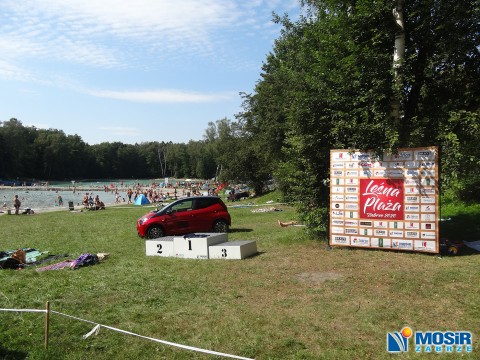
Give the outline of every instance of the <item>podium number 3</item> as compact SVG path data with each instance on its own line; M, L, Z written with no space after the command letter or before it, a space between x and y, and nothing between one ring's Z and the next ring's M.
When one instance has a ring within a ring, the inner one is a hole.
M222 257L227 257L227 249L223 248L225 249L222 249Z

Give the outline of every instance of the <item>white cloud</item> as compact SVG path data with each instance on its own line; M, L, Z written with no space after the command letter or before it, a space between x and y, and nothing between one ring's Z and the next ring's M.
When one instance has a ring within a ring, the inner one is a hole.
M0 28L0 34L7 33L6 38L15 38L14 44L19 44L20 52L34 56L41 55L62 58L68 62L74 60L95 66L111 67L121 60L120 54L111 54L118 44L124 46L126 42L135 49L139 46L166 51L177 50L188 52L200 51L211 46L212 35L221 28L235 25L241 13L233 0L138 0L134 1L102 0L33 0L11 1L7 0L0 8L7 11L9 22Z
M233 97L233 93L206 94L176 90L156 90L134 91L111 91L107 90L101 91L92 90L87 92L91 95L98 97L137 102L162 103L196 103L215 102L225 100L229 100Z
M111 70L146 70L151 72L165 64L186 63L195 58L195 66L200 67L202 62L219 64L231 70L259 68L258 60L250 60L248 47L243 41L243 37L272 37L272 29L267 29L272 10L279 6L291 6L289 0L177 0L0 0L0 11L2 18L0 25L0 78L35 82L60 86L65 84L56 84L57 79L64 79L64 83L81 83L85 74L91 74L92 69ZM178 92L146 92L140 93L129 93L117 92L116 96L134 99L148 99L135 101L182 101L192 102L209 101L220 96ZM105 93L97 96L112 97L116 95Z

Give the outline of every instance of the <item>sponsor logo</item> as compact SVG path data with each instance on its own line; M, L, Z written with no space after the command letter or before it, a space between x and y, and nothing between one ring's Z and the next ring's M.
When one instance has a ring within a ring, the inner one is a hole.
M373 167L373 164L370 162L361 162L360 165L362 168L369 168Z
M346 190L347 193L354 193L358 192L358 187L347 187Z
M435 172L430 170L424 170L420 171L421 176L424 177L433 177L435 176ZM430 184L430 181L427 183ZM430 178L429 180L431 180Z
M408 196L405 198L405 202L410 203L418 203L419 201L419 197L417 196Z
M432 152L430 151L421 151L417 152L418 156L431 156Z
M435 212L435 206L433 205L422 205L421 207L421 211L424 212Z
M358 204L354 203L347 203L346 205L345 203L345 208L349 210L358 210Z
M416 151L415 154L415 158L418 160L435 160L435 152L433 151Z
M410 159L408 160L412 159L412 153L408 151L402 151L397 154L393 155L393 159L398 160L396 159L401 159L405 160Z
M436 192L435 188L422 188L421 190L421 194L425 195L428 194L435 194Z
M403 237L403 231L392 230L390 231L389 232L390 237Z
M358 229L354 228L346 228L345 230L345 234L353 234L358 235Z
M422 196L421 199L421 203L424 203L435 204L435 197Z
M348 238L343 236L335 236L334 235L333 240L335 243L343 244L347 244L348 242Z
M332 168L336 169L337 168L344 168L344 163L332 163Z
M450 331L443 332L437 331L429 331L423 332L417 331L414 338L415 350L416 353L433 353L431 352L440 353L471 353L473 350L472 332L464 331L456 331L458 332Z
M463 353L469 353L473 352L473 342L472 333L468 331L416 331L414 334L411 328L405 327L399 332L395 332L387 333L387 351L390 353L404 353L409 351L409 339L412 338L414 344L413 348L416 353L454 353L458 354Z
M400 240L398 241L393 241L392 244L392 248L399 249L412 249L412 242L410 241L404 241Z
M436 233L434 232L422 232L421 234L421 238L424 239L436 239Z
M360 153L361 154L356 154L359 161L360 160L369 160L370 158L370 154Z
M432 241L430 241L416 240L414 246L415 246L415 250L424 251L435 251L436 247L436 243Z
M402 177L403 175L403 171L401 170L390 170L387 172L388 176L393 177Z
M435 166L435 162L421 162L420 165L420 167L427 168L427 169L434 168Z
M375 221L374 224L375 227L378 228L387 228L387 226L388 222L384 221Z
M372 226L372 222L370 221L360 221L360 226Z
M408 352L409 349L408 344L408 340L412 335L412 331L409 327L405 327L399 332L387 333L387 351L390 353L397 353Z
M419 180L417 179L405 179L404 181L405 185L417 185L419 184Z
M367 238L355 237L353 238L352 239L352 245L363 246L369 246L369 239Z
M374 176L381 177L385 177L387 173L387 171L383 170L375 170L374 172Z
M360 218L395 219L403 219L404 185L402 180L396 179L360 179Z

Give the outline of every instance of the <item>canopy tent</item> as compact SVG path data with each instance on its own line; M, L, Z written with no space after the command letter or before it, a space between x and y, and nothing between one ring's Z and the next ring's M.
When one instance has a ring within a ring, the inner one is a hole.
M136 199L135 201L135 205L141 205L148 204L150 203L148 199L146 198L144 194L140 194Z

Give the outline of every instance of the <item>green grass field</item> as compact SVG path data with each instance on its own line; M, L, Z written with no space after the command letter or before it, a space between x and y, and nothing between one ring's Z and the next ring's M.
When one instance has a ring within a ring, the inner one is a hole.
M250 208L230 208L233 224L228 240L256 240L260 255L244 260L194 260L145 256L145 242L136 236L135 220L152 208L118 206L103 211L75 213L64 211L22 216L0 216L0 250L32 247L50 254L67 254L73 259L84 253L109 252L109 258L98 265L72 270L36 272L34 267L21 270L1 270L0 308L44 309L48 300L52 310L145 336L234 355L258 359L392 359L386 350L386 334L408 326L415 330L464 330L473 332L474 350L472 354L415 354L413 350L395 357L399 359L435 358L448 359L480 359L479 341L480 329L480 253L467 251L459 256L442 257L424 254L337 248L327 251L326 242L308 238L301 227L280 228L276 221L296 219L295 211L287 206L276 206L284 211L253 213ZM0 359L210 359L216 357L176 348L103 328L98 333L85 340L81 337L93 328L91 324L51 313L49 349L44 348L44 313L0 312ZM480 205L465 206L448 204L442 210L442 218L453 218L445 227L451 237L479 240ZM267 197L257 201L264 204Z

